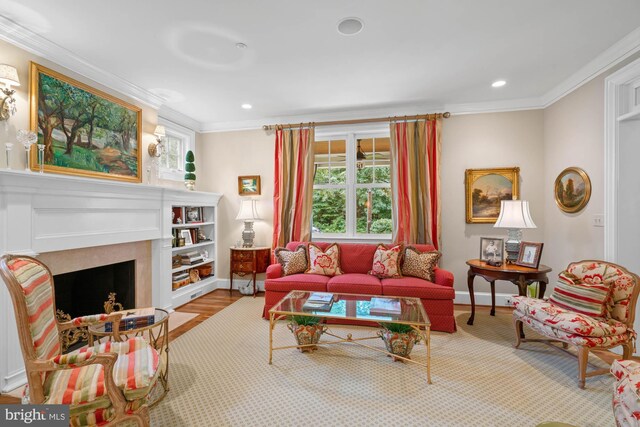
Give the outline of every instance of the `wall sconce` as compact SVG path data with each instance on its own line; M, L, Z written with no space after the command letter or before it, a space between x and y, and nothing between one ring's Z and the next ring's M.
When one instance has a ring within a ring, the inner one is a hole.
M160 157L163 151L162 140L166 135L165 127L161 125L157 125L153 134L156 135L156 139L157 143L153 143L149 144L148 148L148 152L151 157Z
M7 120L16 113L16 104L14 96L15 90L11 89L12 86L20 86L20 84L17 71L15 67L5 64L0 64L0 83L4 84L5 88L0 91L4 94L0 103L0 121Z

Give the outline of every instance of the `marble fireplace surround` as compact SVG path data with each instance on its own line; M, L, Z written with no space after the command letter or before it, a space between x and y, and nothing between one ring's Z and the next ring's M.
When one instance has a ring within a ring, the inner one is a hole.
M171 203L185 197L186 191L145 185L60 175L8 170L1 170L0 175L0 254L10 253L35 256L44 261L55 274L132 259L136 259L136 306L153 306L171 309L170 269L171 265ZM5 284L0 282L0 391L6 392L26 383L12 305ZM191 197L199 193L190 191ZM204 197L210 194L200 193Z

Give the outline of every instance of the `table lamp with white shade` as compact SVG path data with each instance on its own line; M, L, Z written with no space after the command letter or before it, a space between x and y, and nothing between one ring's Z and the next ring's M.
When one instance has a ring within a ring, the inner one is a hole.
M507 263L513 263L517 261L522 237L522 229L530 229L537 228L531 217L529 209L529 202L522 200L502 200L500 212L499 216L494 226L496 228L504 228L508 229L508 238L505 244L505 249L507 253Z
M243 220L245 228L242 233L243 243L243 248L252 248L255 236L255 232L253 229L253 222L261 219L258 214L256 205L257 201L252 199L242 200L240 210L235 220Z

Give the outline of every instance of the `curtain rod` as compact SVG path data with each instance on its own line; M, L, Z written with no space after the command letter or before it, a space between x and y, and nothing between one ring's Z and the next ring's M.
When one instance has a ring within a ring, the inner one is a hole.
M438 118L448 118L452 115L449 111L442 113L438 113L407 116L398 116L377 118L334 121L299 123L268 125L263 125L263 130L267 131L270 130L308 126L321 126L342 125L366 123L383 122L390 121L417 120L421 119L432 120Z

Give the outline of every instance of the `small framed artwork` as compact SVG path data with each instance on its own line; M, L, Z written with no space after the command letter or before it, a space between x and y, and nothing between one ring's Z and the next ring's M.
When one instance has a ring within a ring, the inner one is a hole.
M202 212L200 207L185 207L186 223L198 223L202 222Z
M194 244L193 243L193 241L190 230L188 229L182 229L184 230L180 230L180 237L184 239L184 244L185 246Z
M561 210L568 213L575 213L581 211L586 206L589 201L591 192L591 185L589 177L583 169L576 167L569 167L562 171L556 179L554 187L555 197L556 203Z
M480 260L489 263L497 265L501 264L503 260L504 246L504 240L490 237L480 237Z
M521 242L521 243L517 261L514 263L517 265L534 268L538 268L540 261L541 254L543 247L543 243L527 242Z
M467 169L465 172L465 181L466 223L495 223L499 215L502 200L511 200L519 198L519 167L511 168L475 169Z
M260 195L261 191L260 176L257 175L253 176L238 176L238 189L239 195L243 196Z

